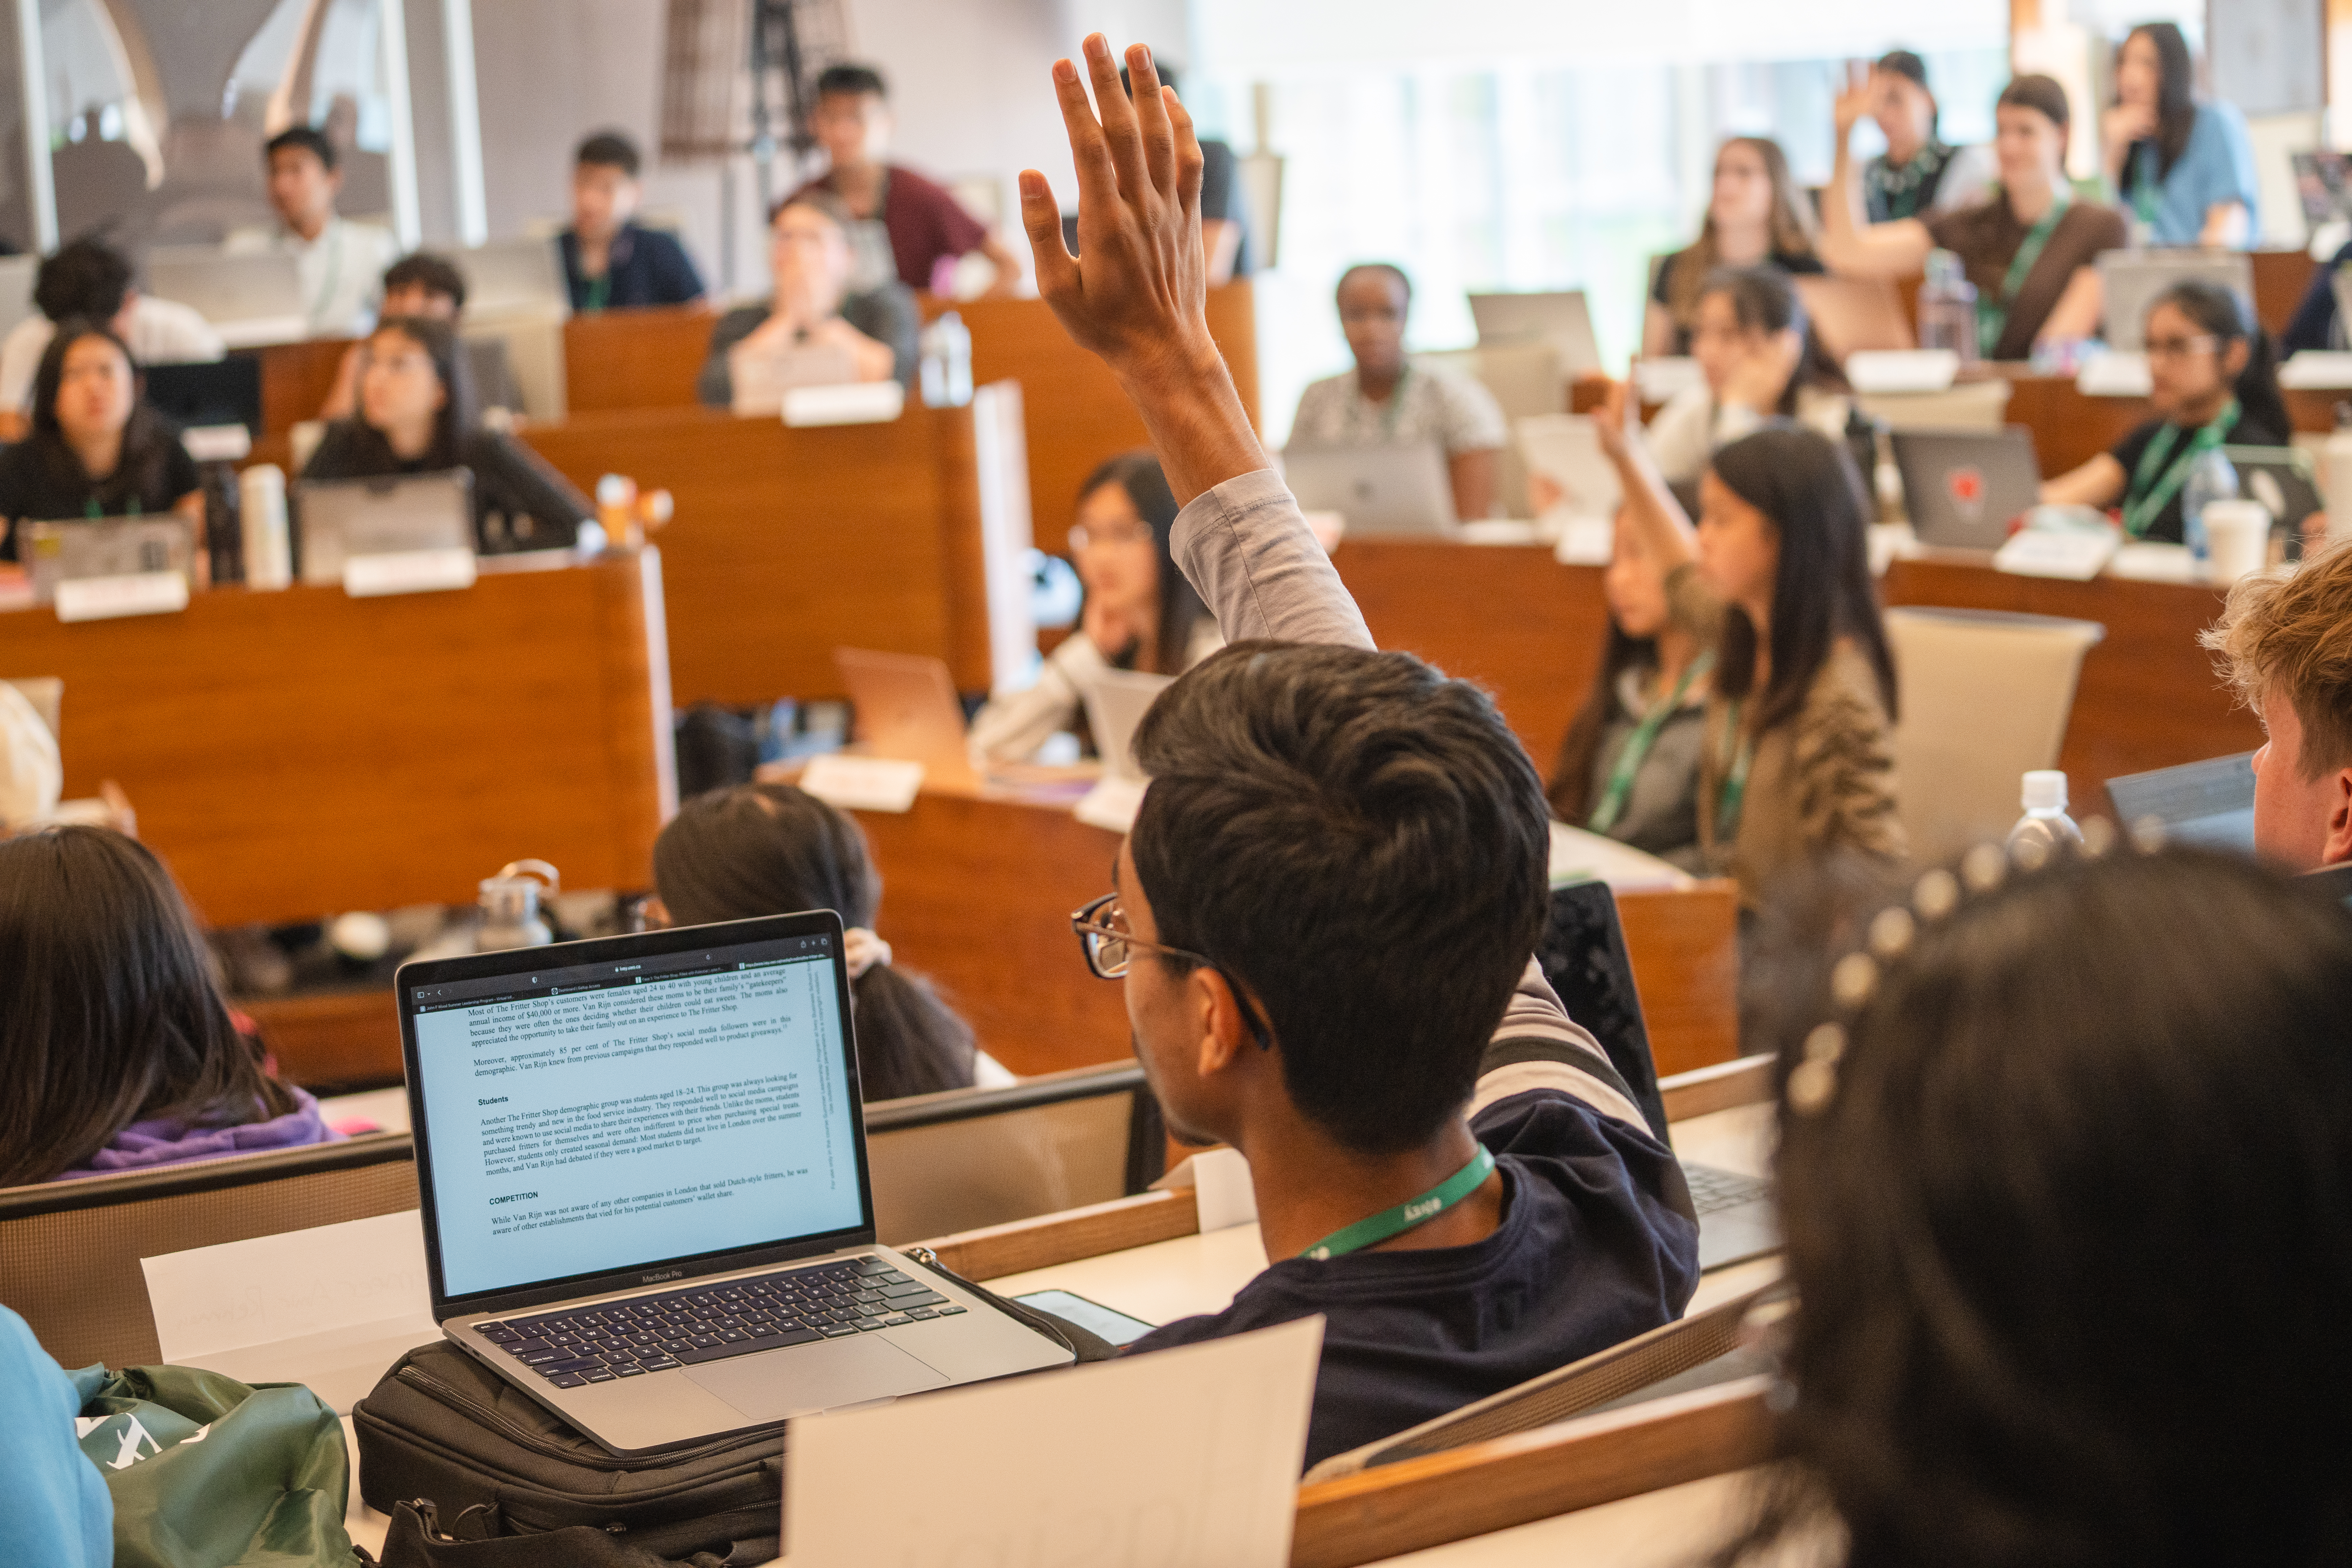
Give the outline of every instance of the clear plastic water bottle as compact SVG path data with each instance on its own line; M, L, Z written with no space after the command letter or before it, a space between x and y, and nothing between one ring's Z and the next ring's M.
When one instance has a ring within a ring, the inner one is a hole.
M2084 835L2067 813L2068 796L2067 775L2061 770L2033 770L2022 774L2021 804L2024 814L2008 836L2007 847L2013 857L2028 866L2038 866L2062 852L2079 853L2084 848Z
M2200 575L2210 563L2210 542L2202 514L2207 504L2216 500L2235 499L2241 494L2235 468L2219 447L2207 451L2193 465L2181 489L2183 540Z
M1921 349L1947 349L1956 353L1964 365L1979 358L1977 324L1977 289L1966 278L1964 263L1957 254L1945 249L1931 250L1927 259L1924 279L1917 297L1917 337Z
M937 318L919 336L921 389L924 402L930 406L959 406L971 402L971 334L958 312L950 310Z

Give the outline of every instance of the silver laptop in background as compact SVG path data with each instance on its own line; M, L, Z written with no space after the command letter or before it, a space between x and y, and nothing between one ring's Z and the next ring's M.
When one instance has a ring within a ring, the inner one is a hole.
M842 924L829 910L404 964L395 977L434 1317L449 1341L616 1455L672 1449L809 1414L1070 1363L1071 1351L876 1240Z
M2144 349L2146 314L2158 295L2176 283L2192 278L2227 286L2251 305L2254 296L2251 259L2245 253L2184 248L2108 251L2096 258L2104 289L2104 336L2109 346L2118 352L2139 353Z
M1173 678L1153 672L1112 669L1098 671L1086 685L1083 699L1104 777L1140 782L1143 776L1132 759L1132 741L1142 719L1160 694L1173 683Z
M308 318L296 260L289 253L273 250L231 253L217 247L156 247L148 252L145 263L148 293L187 305L205 317L229 347L236 348L297 341L308 334Z
M4 337L16 326L38 312L32 297L41 257L27 255L0 258L0 337Z
M1288 447L1284 454L1285 479L1303 510L1342 513L1350 533L1451 535L1459 531L1447 461L1437 442L1428 441L1384 447Z
M458 468L395 478L340 481L304 481L295 486L295 512L299 521L299 577L305 584L341 584L347 561L357 557L436 549L476 548L471 472Z
M452 259L467 282L466 315L472 318L520 314L548 314L560 318L570 314L570 298L555 239L517 238L492 242L454 253Z
M188 574L194 552L194 530L185 519L146 517L23 522L18 527L19 551L37 604L53 604L60 582L171 571Z
M1562 377L1571 377L1602 368L1584 289L1564 291L1472 293L1467 296L1481 347L1542 342L1556 348Z
M2130 828L2151 820L2162 827L2166 840L2252 853L2255 781L2252 752L2113 778L2105 785L2118 820Z
M1907 514L1920 543L1937 548L1991 552L2001 548L2012 520L2039 502L2041 476L2031 431L2022 426L2010 426L1997 432L1895 431L1891 437L1895 459L1902 479Z

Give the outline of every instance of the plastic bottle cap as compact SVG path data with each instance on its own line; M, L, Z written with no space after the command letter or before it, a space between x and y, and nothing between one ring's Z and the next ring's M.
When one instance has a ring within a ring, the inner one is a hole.
M2024 773L2022 780L2022 806L2026 811L2045 810L2063 811L2067 805L2067 774L2061 770L2035 770Z

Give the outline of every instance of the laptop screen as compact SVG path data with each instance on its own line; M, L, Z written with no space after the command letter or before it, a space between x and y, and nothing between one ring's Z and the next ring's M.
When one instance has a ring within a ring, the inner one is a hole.
M2128 826L2152 817L2162 825L2168 841L2251 852L2253 847L2253 780L2251 752L2111 779L2106 786L2118 819Z
M855 1064L840 1015L834 936L824 932L679 951L645 952L661 938L593 943L616 958L477 978L438 980L436 965L403 994L413 1018L415 1127L445 1299L462 1299L863 1228Z

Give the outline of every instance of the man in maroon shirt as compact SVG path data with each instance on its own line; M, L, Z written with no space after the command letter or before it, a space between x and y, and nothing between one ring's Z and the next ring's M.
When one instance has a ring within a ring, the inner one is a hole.
M878 219L887 229L899 280L909 289L947 294L954 261L971 251L980 251L996 269L988 296L1011 296L1023 273L1017 258L942 186L906 167L886 162L893 122L883 78L870 67L839 64L821 73L809 129L831 156L831 170L813 184L835 193L858 219Z

